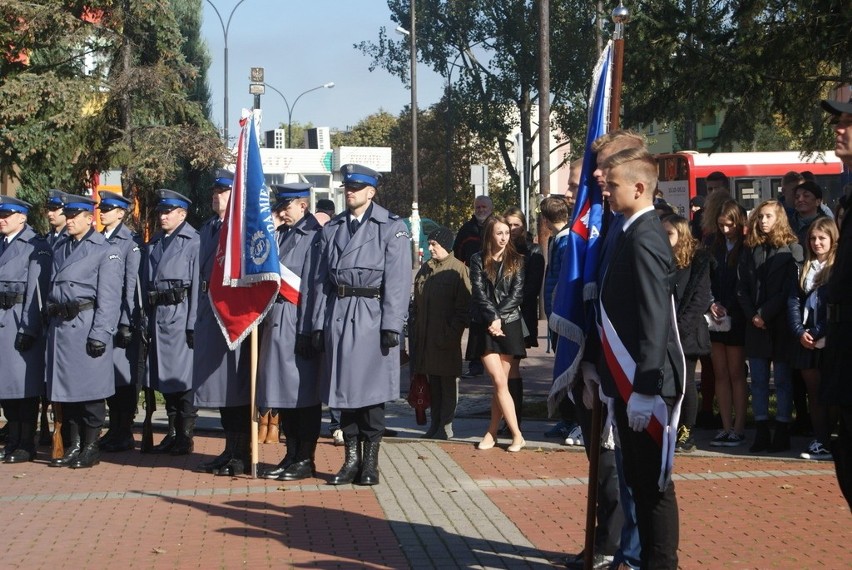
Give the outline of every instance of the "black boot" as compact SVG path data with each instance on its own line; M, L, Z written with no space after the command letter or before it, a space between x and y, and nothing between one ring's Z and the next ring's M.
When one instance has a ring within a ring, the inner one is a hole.
M232 436L234 444L233 453L229 461L217 470L213 472L214 475L225 476L236 476L245 474L250 471L251 467L250 440L250 435L242 432L234 432Z
M35 441L36 425L36 420L28 421L18 422L20 435L19 443L16 449L10 454L5 454L4 463L23 463L33 461L36 455Z
M215 473L229 462L233 456L234 438L234 434L231 432L225 432L225 447L222 453L210 461L200 463L195 467L195 472Z
M379 452L380 442L376 442L364 441L364 452L362 469L358 483L361 485L377 485L379 481L378 456Z
M765 451L769 449L771 441L771 435L769 427L769 420L760 420L756 422L757 431L754 442L748 450L753 453Z
M175 415L168 415L168 430L166 435L161 442L150 449L150 453L158 454L162 454L170 452L174 446L176 438L175 419Z
M194 446L194 429L197 418L185 418L181 417L180 427L177 431L175 444L170 451L170 454L175 456L182 455L187 455L193 452Z
M353 483L360 474L361 466L361 447L357 436L351 436L344 434L344 453L345 461L339 472L328 482L332 485L341 485Z
M0 454L0 460L5 461L6 457L11 457L15 451L19 446L21 442L21 423L16 421L7 421L7 428L8 428L5 447Z
M522 419L523 397L524 399L523 386L523 378L510 378L508 381L508 390L513 400L516 414L516 420L519 427L520 427Z
M8 423L7 421L7 424L0 428L0 442L5 442L7 437L9 428Z
M86 427L84 430L83 447L76 460L71 463L70 467L74 469L81 468L90 468L100 463L100 450L97 444L100 428L96 428Z
M771 452L781 452L790 450L791 446L790 435L790 423L786 422L776 421L776 427L772 441L768 449Z
M286 440L286 452L284 457L280 463L275 467L264 471L261 477L268 479L279 479L297 460L301 451L302 442L295 437L292 433L288 433Z
M288 467L284 471L277 479L283 481L291 481L307 479L316 475L316 470L314 458L317 442L316 438L311 440L298 440L298 453L293 463Z
M67 437L63 437L64 451L63 457L59 458L51 459L48 465L51 467L65 467L76 461L81 451L81 441L79 427L76 423L66 423L67 427Z
M133 416L122 410L118 416L113 438L107 445L99 445L102 451L109 452L121 452L135 449L135 442L133 434Z

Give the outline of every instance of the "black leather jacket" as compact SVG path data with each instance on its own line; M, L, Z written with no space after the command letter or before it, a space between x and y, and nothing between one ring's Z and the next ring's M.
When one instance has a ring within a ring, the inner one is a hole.
M520 307L523 299L524 285L524 274L522 266L510 279L503 276L501 266L496 283L492 283L484 270L480 252L470 258L470 274L472 290L472 302L471 321L483 324L489 324L499 318L506 324L521 319Z

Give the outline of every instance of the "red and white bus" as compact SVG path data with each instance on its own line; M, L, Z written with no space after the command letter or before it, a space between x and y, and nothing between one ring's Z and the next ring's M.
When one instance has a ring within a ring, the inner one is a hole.
M764 200L779 197L782 176L790 171L802 172L809 171L814 174L816 181L825 191L824 202L832 207L842 191L841 180L843 165L832 150L804 156L797 152L744 152L707 154L690 151L682 151L677 153L657 155L659 170L659 189L663 192L665 200L681 215L689 219L689 202L695 195L706 195L705 177L716 170L722 172L730 179L732 196L749 211Z

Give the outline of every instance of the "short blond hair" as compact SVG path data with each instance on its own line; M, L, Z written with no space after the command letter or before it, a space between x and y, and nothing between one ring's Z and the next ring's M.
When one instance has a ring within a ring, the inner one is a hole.
M611 155L599 166L603 169L610 169L621 166L626 166L628 175L631 179L643 182L652 197L658 181L658 168L656 160L643 145L642 147L636 147L626 148Z

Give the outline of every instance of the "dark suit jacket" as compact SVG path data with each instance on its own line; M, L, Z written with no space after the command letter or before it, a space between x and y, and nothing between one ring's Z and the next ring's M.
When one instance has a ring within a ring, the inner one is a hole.
M633 390L640 394L676 397L682 393L683 357L675 329L672 325L672 284L675 268L671 248L655 212L650 211L643 214L630 225L622 237L616 239L612 256L601 286L601 303L618 335L636 366L633 382ZM604 393L613 398L618 395L613 376L608 367L603 363L599 368Z

